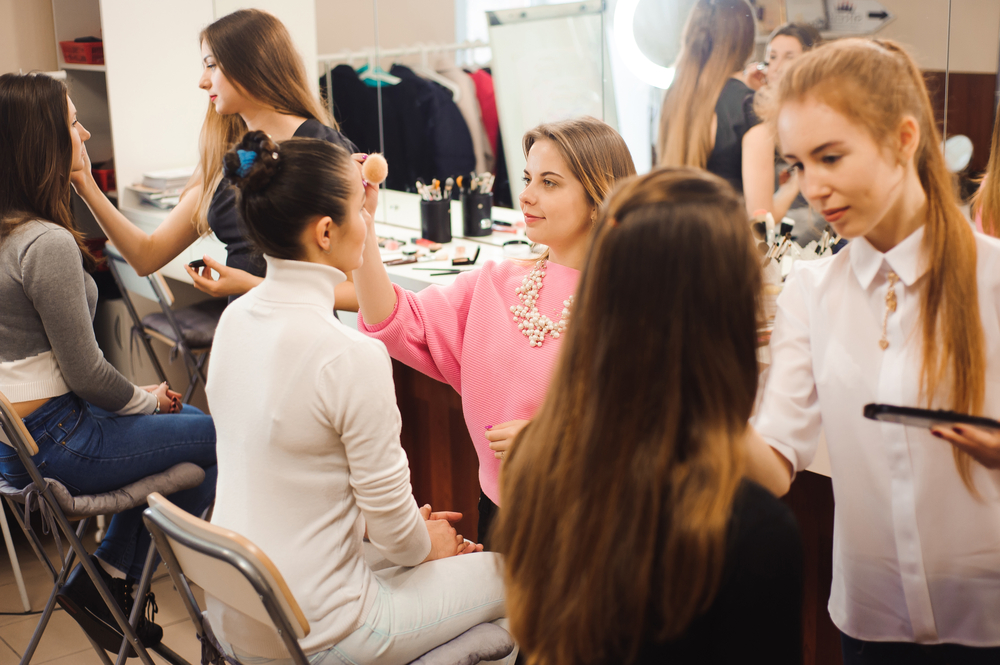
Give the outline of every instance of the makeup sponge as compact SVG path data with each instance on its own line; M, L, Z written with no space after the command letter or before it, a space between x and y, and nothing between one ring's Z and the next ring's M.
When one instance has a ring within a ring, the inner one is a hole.
M383 155L377 153L369 154L362 166L362 174L364 179L368 182L375 185L381 184L386 178L388 174L388 165Z

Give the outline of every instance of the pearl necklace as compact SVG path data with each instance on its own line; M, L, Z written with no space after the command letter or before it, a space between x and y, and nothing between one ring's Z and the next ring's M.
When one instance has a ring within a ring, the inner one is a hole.
M565 331L574 297L571 296L563 302L564 307L559 322L555 323L547 316L540 314L536 304L544 275L545 259L538 261L533 269L524 278L521 286L514 290L522 305L511 305L510 310L513 314L513 319L524 336L528 338L531 347L541 347L547 334L557 340Z

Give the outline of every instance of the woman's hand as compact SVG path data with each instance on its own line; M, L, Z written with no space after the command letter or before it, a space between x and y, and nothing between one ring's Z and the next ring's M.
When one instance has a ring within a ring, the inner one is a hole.
M760 63L752 62L745 69L743 73L743 82L754 91L758 91L767 84L766 73L760 69Z
M70 176L71 184L78 194L82 196L83 190L93 183L96 187L92 171L92 163L86 147L86 143L83 143L81 147L83 155L83 167L78 170L72 170Z
M206 255L203 258L205 265L200 271L185 264L185 268L197 289L214 297L227 297L233 295L242 295L262 282L262 279L240 269L228 267ZM213 269L220 276L216 279L212 275Z
M489 446L494 452L495 458L503 460L507 451L509 450L515 438L520 432L530 421L526 420L513 420L493 426L488 426L485 435L490 442Z
M967 453L973 458L988 469L993 470L1000 469L1000 431L984 429L968 425L959 425L950 427L936 427L931 429L932 434L947 441L960 450Z
M451 523L459 521L462 517L461 513L447 511L443 512L433 513L430 504L420 507L420 512L425 522L431 541L431 550L424 562L463 554L482 551L484 546L465 540L463 536L457 533Z
M181 394L171 390L166 382L156 385L145 386L140 388L155 395L157 398L160 414L178 413L182 407L180 400Z
M365 187L365 202L362 211L362 215L370 229L374 223L374 215L377 209L379 186L365 181L362 176L362 181ZM359 153L352 154L352 156L360 173L367 154Z

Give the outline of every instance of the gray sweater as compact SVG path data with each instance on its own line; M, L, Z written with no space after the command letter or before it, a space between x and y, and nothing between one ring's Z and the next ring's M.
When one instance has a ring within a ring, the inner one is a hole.
M97 287L91 276L85 272L79 248L69 231L56 224L36 220L19 224L0 244L0 389L13 403L55 397L71 391L83 399L103 409L123 415L152 412L157 404L155 396L134 386L105 359L94 336L93 323L97 301Z

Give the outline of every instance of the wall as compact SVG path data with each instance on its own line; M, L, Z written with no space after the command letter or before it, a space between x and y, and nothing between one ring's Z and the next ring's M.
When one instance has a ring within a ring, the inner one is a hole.
M37 70L51 71L57 68L55 50L52 5L50 0L0 0L0 73Z
M882 5L896 16L895 20L878 33L879 37L894 39L906 45L915 56L922 69L945 71L947 59L948 0L879 0ZM996 73L1000 46L1000 3L995 0L952 0L951 71L982 73Z
M429 43L453 43L455 39L455 0L378 0L379 38L381 48L392 48L415 45L420 42ZM317 49L320 55L372 48L375 44L373 6L372 0L316 0Z

